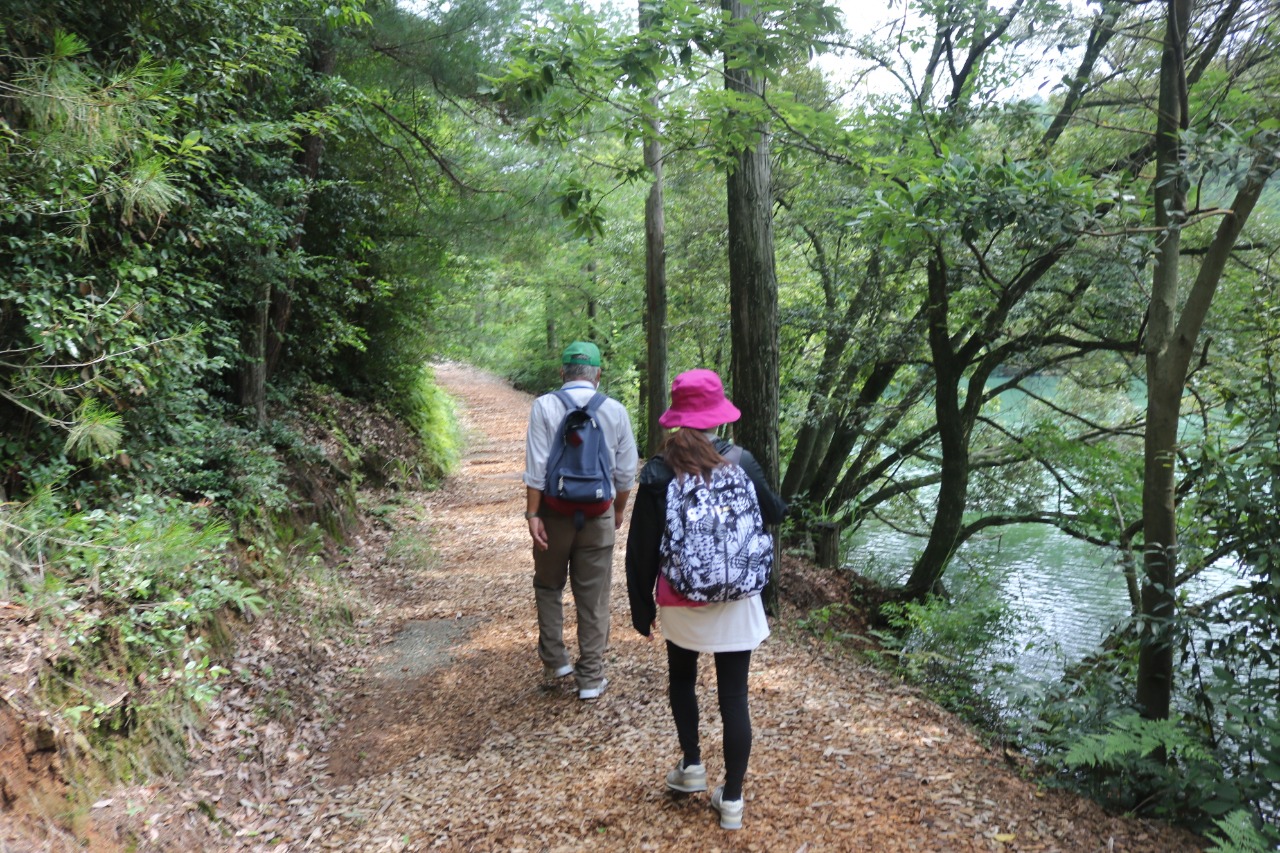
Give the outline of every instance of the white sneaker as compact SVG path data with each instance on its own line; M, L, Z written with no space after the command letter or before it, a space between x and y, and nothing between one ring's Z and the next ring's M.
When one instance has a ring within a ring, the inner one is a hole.
M702 792L707 790L707 780L705 768L701 763L685 767L682 759L666 776L666 785L670 790L686 793Z
M551 690L556 688L560 680L574 674L574 667L570 664L566 664L559 667L555 668L544 665L543 671L542 686L544 690Z
M604 678L597 686L590 688L579 688L578 695L580 700L596 700L603 693L608 684L608 679Z
M718 786L712 793L710 797L710 806L720 814L720 825L723 829L736 830L741 828L744 806L743 800L727 801L723 799L723 786Z

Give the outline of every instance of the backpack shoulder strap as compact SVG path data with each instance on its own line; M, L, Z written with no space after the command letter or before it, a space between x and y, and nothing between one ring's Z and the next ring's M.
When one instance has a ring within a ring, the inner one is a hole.
M736 465L740 465L743 452L741 446L733 445L726 449L721 455L729 462Z
M690 474L682 478L678 475L673 477L667 486L667 518L668 526L678 525L679 531L683 531L686 514L691 506L698 502L699 491L708 488L701 477Z
M563 389L557 389L549 392L562 402L568 410L579 408L571 395Z
M548 393L555 396L565 405L568 410L581 409L589 416L593 417L605 402L610 398L597 390L585 405L579 406L571 395L565 389L557 389Z

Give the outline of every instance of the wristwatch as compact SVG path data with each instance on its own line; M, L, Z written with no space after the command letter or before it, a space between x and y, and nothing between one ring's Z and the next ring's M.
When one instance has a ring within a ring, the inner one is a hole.
M529 520L537 516L537 512L532 512L526 511L524 514L525 520Z

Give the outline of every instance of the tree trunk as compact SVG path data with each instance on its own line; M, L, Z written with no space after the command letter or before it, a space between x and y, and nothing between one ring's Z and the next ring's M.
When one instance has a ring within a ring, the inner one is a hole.
M1148 385L1147 422L1144 443L1144 473L1143 496L1144 529L1143 582L1141 588L1141 613L1149 628L1141 634L1135 699L1143 715L1151 719L1167 719L1171 700L1174 649L1170 632L1163 629L1175 614L1177 554L1176 533L1176 453L1177 423L1184 378L1173 376L1157 355L1147 352Z
M731 370L733 399L744 415L734 429L739 442L759 459L772 488L778 487L779 358L777 287L773 259L773 245L768 203L769 167L767 156L743 155L738 170L729 179L729 225L731 341Z
M1153 290L1149 309L1146 354L1148 392L1146 429L1144 439L1143 526L1144 538L1144 577L1141 592L1142 616L1149 628L1142 632L1135 697L1142 714L1149 719L1166 719L1170 708L1173 670L1173 649L1171 633L1164 629L1176 611L1176 438L1186 368L1178 370L1179 350L1195 342L1176 342L1180 231L1185 214L1180 133L1186 125L1184 52L1191 0L1169 0L1161 70L1156 136L1155 224L1163 231L1153 274Z
M935 377L935 411L942 456L938 499L930 534L924 550L914 565L902 595L910 598L920 598L934 590L940 580L955 547L962 524L966 504L969 467L968 452L968 425L962 409L959 388L964 366L952 347L949 331L948 275L946 266L939 250L928 266L929 309L929 339Z
M649 412L650 400L648 370L647 361L641 358L637 358L634 364L638 380L638 398L641 411L640 416L636 419L647 431L650 420ZM652 456L652 438L646 433L636 433L637 447L641 454L642 463L647 456Z
M1230 254L1269 180L1280 163L1271 140L1260 138L1251 168L1206 251L1179 313L1180 224L1185 213L1184 183L1179 171L1181 152L1180 133L1187 125L1185 51L1191 0L1170 0L1162 68L1157 140L1156 224L1165 230L1157 256L1149 315L1146 357L1148 376L1147 428L1144 437L1144 479L1143 496L1144 574L1141 596L1142 617L1148 622L1139 656L1134 698L1147 719L1166 719L1170 712L1173 683L1174 649L1170 632L1161 630L1176 613L1177 543L1176 533L1177 435L1181 400L1195 347Z
M646 399L646 430L648 450L651 456L662 442L663 430L657 420L667 407L668 395L667 316L667 287L665 271L665 219L663 205L663 181L660 143L656 138L645 144L645 160L654 177L646 202L645 213L646 255L646 310L644 315L647 347L646 379L648 392Z
M267 347L271 296L270 282L260 280L246 315L241 341L241 362L238 373L237 403L251 413L251 423L255 429L262 429L266 424Z
M774 257L772 210L772 176L769 155L770 137L767 125L757 126L757 138L738 153L736 164L727 181L728 244L730 291L732 396L743 416L735 428L736 440L759 460L771 488L778 488L779 355L778 294ZM726 89L763 98L764 80L741 67L735 68L735 57L725 54ZM750 19L750 7L738 0L724 0L722 7L730 14L730 27ZM776 608L776 586L771 582L764 592L766 608Z
M645 430L648 454L653 456L662 440L664 430L657 421L667 407L668 394L667 313L667 286L665 270L665 223L663 166L659 124L656 119L647 119L645 128L644 161L653 179L645 204L646 272L646 310L644 315L647 355L644 385L647 392L643 396L646 415ZM639 0L639 26L642 31L651 24L653 5L645 0ZM649 100L657 116L658 100L655 95Z
M830 521L822 521L813 525L815 561L819 567L831 569L838 568L841 562L841 528L838 523Z

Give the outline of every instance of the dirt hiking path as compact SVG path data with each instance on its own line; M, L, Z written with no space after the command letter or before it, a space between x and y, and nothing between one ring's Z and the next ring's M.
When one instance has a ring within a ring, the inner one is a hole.
M0 806L0 853L92 851L150 853L305 851L785 851L1143 851L1175 853L1200 849L1190 835L1159 824L1110 816L1091 801L1036 787L1017 766L919 694L795 627L808 609L838 599L849 581L785 557L779 577L784 600L770 639L753 656L749 696L755 737L745 788L744 829L723 832L705 794L679 795L666 791L663 778L680 754L665 698L665 657L661 640L645 641L630 628L621 543L615 552L609 688L597 702L580 702L571 686L544 693L537 654L530 543L523 518L523 440L531 399L483 371L443 364L436 378L458 403L469 445L460 471L435 493L365 489L363 521L344 560L293 580L285 591L309 606L267 614L246 626L227 665L234 675L186 733L185 774L122 785L71 816L62 813L69 801L56 789L32 809L11 791L21 740L0 719ZM713 668L705 657L699 690L704 758L714 785L723 774ZM343 429L371 448L395 445L394 428L353 408ZM566 591L566 639L576 635L571 594Z
M705 796L667 793L663 777L679 754L665 699L665 661L660 640L648 643L630 628L620 544L615 553L609 687L598 702L580 702L571 688L549 692L540 689L528 535L523 520L523 435L531 399L488 374L450 364L437 369L438 382L458 401L470 444L463 465L444 487L398 520L400 540L416 526L432 550L393 547L382 581L369 592L381 600L384 652L358 685L345 727L332 744L326 798L307 846L349 850L460 850L1041 851L1169 851L1198 849L1187 835L1150 822L1110 817L1090 801L1038 788L935 705L848 656L834 653L793 627L799 613L788 609L773 622L774 634L753 657L751 697L755 741L747 780L744 830L723 832ZM701 671L704 755L713 781L722 775L712 666ZM566 639L574 636L570 593L566 590Z

